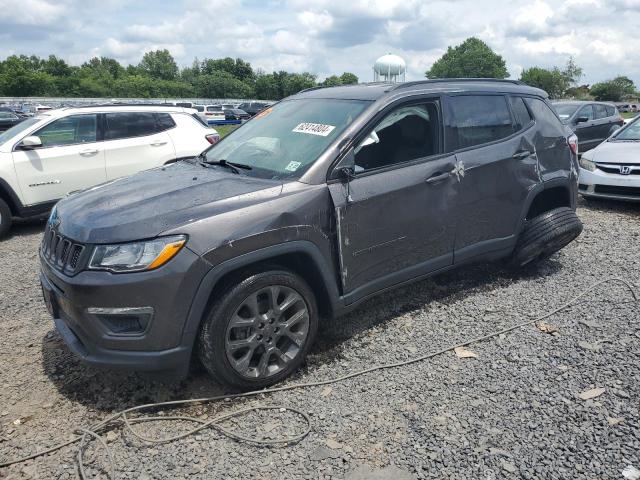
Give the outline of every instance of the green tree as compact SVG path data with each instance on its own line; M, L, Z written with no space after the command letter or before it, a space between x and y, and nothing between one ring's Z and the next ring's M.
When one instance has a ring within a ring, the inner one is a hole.
M359 80L359 79L355 74L348 72L344 72L340 77L341 83L345 85L350 84L358 84Z
M333 75L328 77L321 83L322 86L327 87L337 86L342 85L342 81L341 81L340 77L336 76L337 75Z
M590 92L596 100L609 101L621 101L626 97L635 95L636 93L634 82L626 76L619 76L611 80L597 83L591 86Z
M520 80L529 85L545 90L553 99L562 98L569 95L569 90L575 87L582 76L582 69L576 65L574 59L570 56L565 67L562 71L557 67L547 69L540 67L533 67L523 70Z
M196 79L194 87L196 95L203 98L250 98L253 94L253 90L251 86L244 82L236 78L231 74L225 71L217 71L211 74L202 74Z
M178 72L178 67L174 59L167 49L146 52L138 66L140 70L152 78L164 80L172 80L176 79Z
M255 78L255 74L249 62L247 62L239 58L234 59L230 57L219 59L204 59L201 65L201 72L204 74L212 74L221 71L226 72L238 79L244 81L253 81Z
M479 39L474 37L470 37L461 44L454 47L448 47L447 52L432 65L431 69L427 71L425 76L428 78L507 78L509 75L507 71L504 59L493 51L486 43Z

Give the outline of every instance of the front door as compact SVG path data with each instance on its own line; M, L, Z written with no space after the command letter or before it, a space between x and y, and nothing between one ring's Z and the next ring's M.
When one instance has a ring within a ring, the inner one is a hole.
M580 120L587 120L573 124L573 129L578 137L579 143L579 152L582 153L592 148L597 145L599 136L599 128L595 119L595 115L593 105L589 104L580 109L574 118L574 121Z
M71 192L99 184L106 180L103 142L98 137L97 114L81 114L60 118L48 124L32 134L39 137L43 146L32 150L20 150L18 146L13 153L14 164L26 206L60 199Z
M383 118L353 150L354 178L347 182L331 183L329 187L336 210L338 234L340 244L341 276L348 303L381 289L441 268L451 265L456 220L453 214L458 186L458 177L454 174L456 165L455 156L442 154L439 103L435 100L396 108Z

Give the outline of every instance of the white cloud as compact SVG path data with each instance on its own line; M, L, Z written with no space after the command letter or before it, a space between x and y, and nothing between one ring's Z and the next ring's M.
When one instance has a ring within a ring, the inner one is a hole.
M0 0L0 22L5 21L9 21L19 25L33 26L52 25L59 21L66 13L65 5L59 2L50 2L43 0Z

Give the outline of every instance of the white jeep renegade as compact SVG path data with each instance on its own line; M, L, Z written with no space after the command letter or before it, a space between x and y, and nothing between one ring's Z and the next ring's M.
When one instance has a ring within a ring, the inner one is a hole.
M69 193L137 172L198 155L209 146L219 140L218 132L203 123L194 109L156 105L107 105L51 110L24 121L0 135L0 238L9 231L13 217L31 217L47 213L55 202Z

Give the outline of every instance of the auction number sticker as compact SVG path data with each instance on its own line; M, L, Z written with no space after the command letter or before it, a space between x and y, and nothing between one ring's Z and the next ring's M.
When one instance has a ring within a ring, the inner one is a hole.
M292 130L293 132L310 134L315 135L327 137L335 128L335 126L323 124L309 123L301 123Z
M293 172L297 170L301 165L301 162L291 161L285 168L286 171L290 171Z

